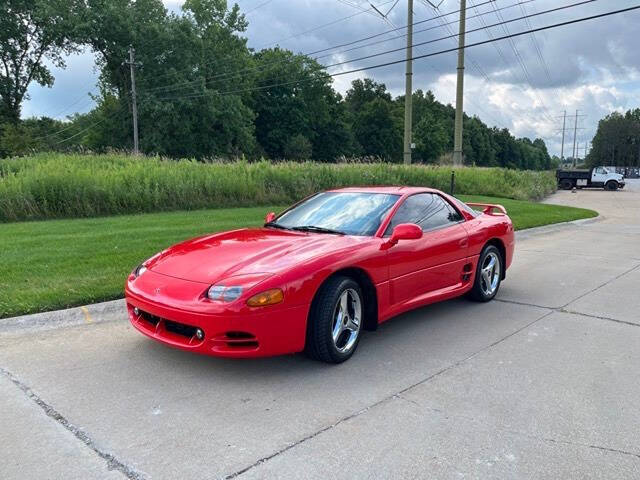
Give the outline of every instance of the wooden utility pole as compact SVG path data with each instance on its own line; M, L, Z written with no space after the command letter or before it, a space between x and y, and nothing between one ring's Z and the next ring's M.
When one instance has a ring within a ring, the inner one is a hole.
M464 74L464 58L466 22L466 0L460 0L460 7L459 31L458 42L457 84L456 97L455 124L453 162L454 165L462 165L463 161L463 118L464 112L463 108Z
M404 129L403 163L407 164L411 164L412 158L412 71L412 59L413 55L412 51L413 33L413 0L408 0L407 9L407 36L406 59L405 96Z
M561 155L561 166L564 161L564 148L565 138L566 118L566 111L565 109L563 116L562 138Z
M133 149L134 155L139 155L138 123L136 90L135 77L135 67L140 65L135 62L134 57L135 49L130 45L129 52L129 60L123 63L130 65L131 82L131 86L133 126L133 138L134 144Z
M577 125L579 116L578 115L578 110L576 110L574 126L573 150L573 157L572 164L574 168L576 165L576 151L577 131Z

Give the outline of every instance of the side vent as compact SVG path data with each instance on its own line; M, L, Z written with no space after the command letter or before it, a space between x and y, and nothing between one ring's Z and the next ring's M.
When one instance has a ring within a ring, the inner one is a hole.
M468 263L463 266L462 281L464 282L468 282L471 278L471 273L473 269L473 267L472 263Z

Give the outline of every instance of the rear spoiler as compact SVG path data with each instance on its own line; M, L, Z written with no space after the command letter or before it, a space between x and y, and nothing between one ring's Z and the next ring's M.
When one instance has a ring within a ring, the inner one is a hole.
M467 205L471 207L482 207L483 214L494 215L507 215L507 212L504 206L498 204L494 204L478 203L468 202ZM495 209L499 212L494 212Z

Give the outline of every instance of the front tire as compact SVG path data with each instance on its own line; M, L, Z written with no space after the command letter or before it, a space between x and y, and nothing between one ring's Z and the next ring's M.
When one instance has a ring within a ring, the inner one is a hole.
M503 267L503 260L499 250L493 245L488 245L482 251L476 269L474 284L469 295L474 301L485 302L492 300L496 295L499 289L501 283Z
M618 189L618 183L615 181L610 181L605 184L606 188L611 191L614 191Z
M330 279L322 286L312 304L308 322L306 345L305 350L308 356L314 359L329 363L340 363L350 358L356 350L362 329L364 309L363 295L359 285L349 277L337 276Z

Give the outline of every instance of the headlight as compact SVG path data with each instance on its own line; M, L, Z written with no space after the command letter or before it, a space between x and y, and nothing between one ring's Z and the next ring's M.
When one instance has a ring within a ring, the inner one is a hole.
M207 296L209 299L214 301L231 302L237 299L242 295L243 288L239 286L214 285L209 288L207 292Z
M280 289L270 289L253 296L247 300L247 305L251 307L255 307L271 305L279 303L283 301L283 291Z
M143 274L147 269L147 267L143 264L141 264L135 269L134 274L136 278Z

